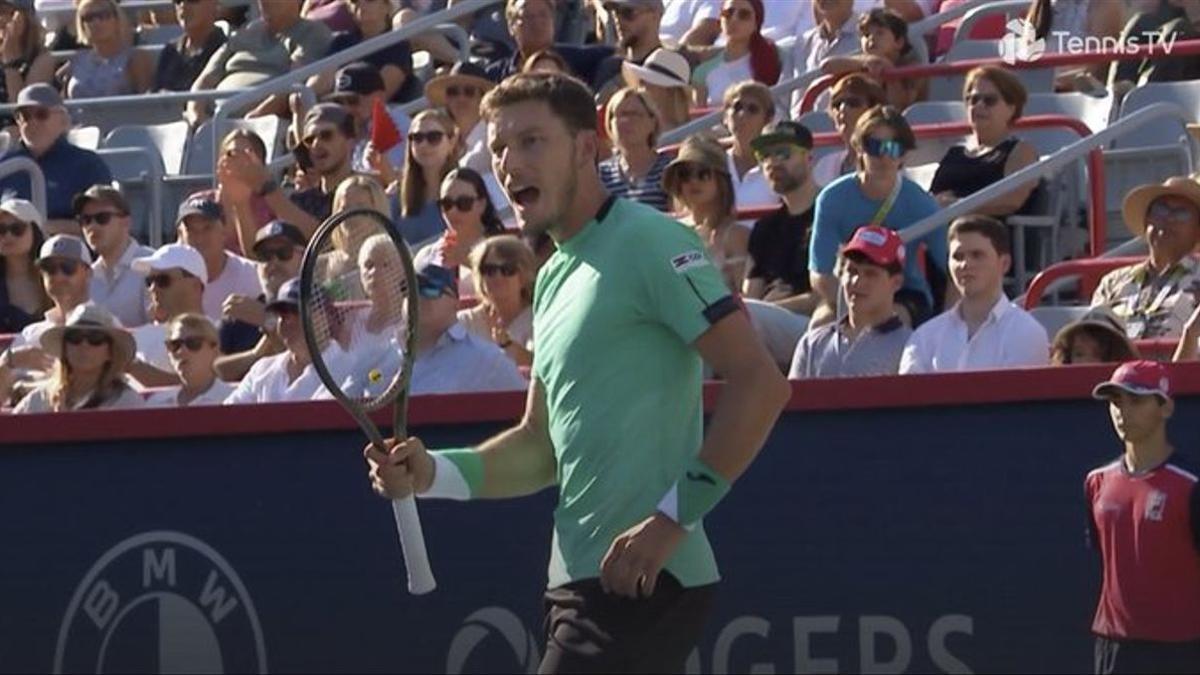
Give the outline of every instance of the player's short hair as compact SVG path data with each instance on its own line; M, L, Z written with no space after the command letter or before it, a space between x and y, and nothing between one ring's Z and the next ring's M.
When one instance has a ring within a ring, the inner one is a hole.
M481 113L483 118L490 121L500 109L526 102L543 102L548 105L554 115L562 120L569 131L573 134L583 131L598 131L598 122L594 95L586 84L572 76L559 73L541 72L527 72L511 76L489 91L481 101Z
M1011 255L1011 243L1007 228L1002 222L989 216L973 214L956 218L951 224L946 238L951 239L961 234L968 233L978 234L988 239L992 244L998 255Z

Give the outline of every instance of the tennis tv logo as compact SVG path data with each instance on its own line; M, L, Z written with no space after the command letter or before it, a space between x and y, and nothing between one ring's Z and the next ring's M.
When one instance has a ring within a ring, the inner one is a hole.
M86 673L125 672L170 673L267 673L267 658L260 622L248 591L230 564L212 546L180 532L155 531L139 534L117 544L102 555L79 583L62 621L57 642L53 673Z
M1014 65L1019 62L1031 62L1039 60L1046 50L1045 40L1037 37L1036 30L1033 24L1024 18L1016 18L1011 20L1006 24L1007 32L999 42L999 49L1002 60L1009 65Z

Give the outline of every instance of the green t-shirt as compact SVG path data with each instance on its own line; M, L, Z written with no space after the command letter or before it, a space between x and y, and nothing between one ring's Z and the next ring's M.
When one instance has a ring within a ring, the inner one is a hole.
M553 255L538 275L534 304L534 375L544 387L550 434L556 456L559 493L549 569L549 588L599 575L600 563L616 536L654 513L657 504L681 475L687 460L697 455L702 444L702 360L690 345L714 323L739 308L694 231L650 207L623 199L609 199L598 215ZM688 587L716 582L720 578L703 526L689 534L665 567Z

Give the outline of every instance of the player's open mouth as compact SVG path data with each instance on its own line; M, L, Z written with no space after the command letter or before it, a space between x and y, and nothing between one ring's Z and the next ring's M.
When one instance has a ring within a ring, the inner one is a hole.
M525 187L510 191L515 205L522 209L527 209L536 202L540 195L540 189L533 187Z

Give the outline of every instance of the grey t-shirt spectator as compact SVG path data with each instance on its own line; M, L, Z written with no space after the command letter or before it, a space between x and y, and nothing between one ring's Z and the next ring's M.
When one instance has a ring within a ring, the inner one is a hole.
M805 379L897 375L904 348L912 332L895 316L888 320L862 333L852 340L846 333L848 319L822 326L807 333L798 342L789 372L789 380Z
M256 20L236 32L213 55L202 74L201 78L216 77L219 83L217 89L239 88L258 84L268 79L288 72L295 64L306 65L326 55L332 40L332 34L323 23L300 19L291 28L278 35L272 34L262 20Z

